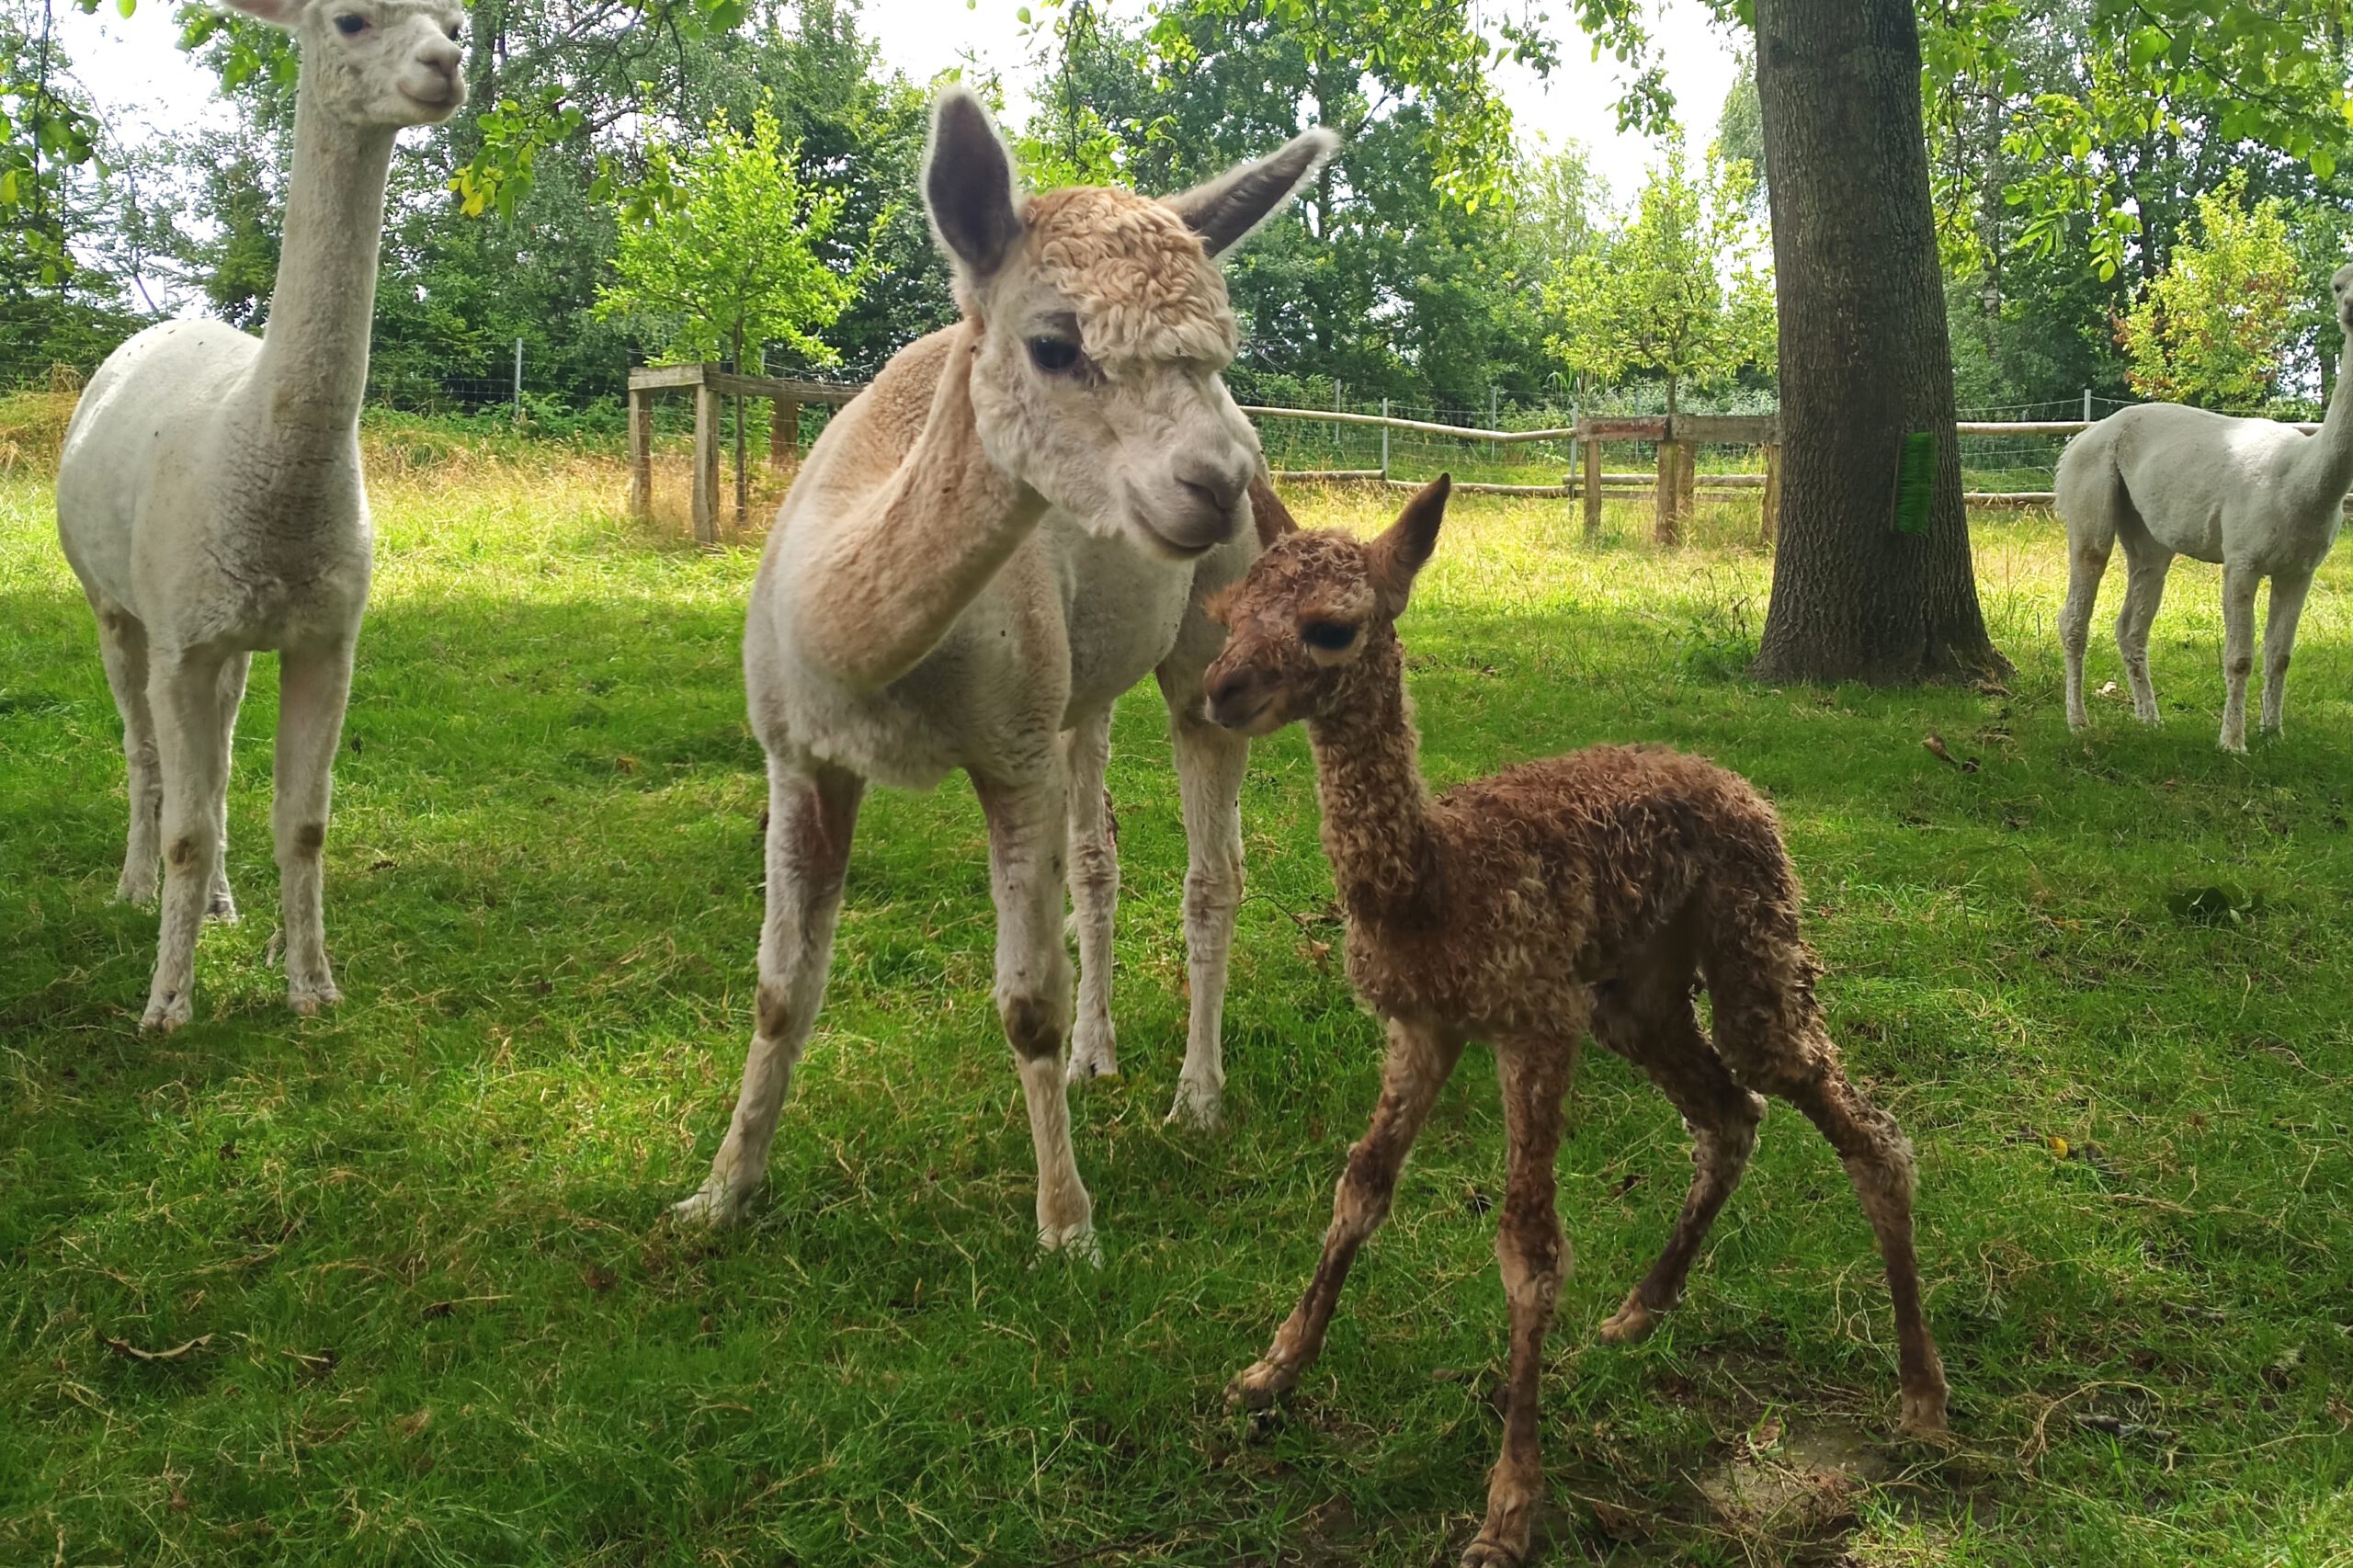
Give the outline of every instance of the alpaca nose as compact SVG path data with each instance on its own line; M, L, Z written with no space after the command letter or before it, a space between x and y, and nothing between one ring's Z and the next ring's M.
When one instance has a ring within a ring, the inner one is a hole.
M1222 726L1233 727L1246 722L1263 706L1255 673L1246 665L1222 672L1213 665L1203 678L1209 715L1213 722Z
M1178 458L1174 467L1175 476L1181 486L1218 513L1230 513L1246 489L1251 473L1251 464L1245 462L1222 464L1201 457L1189 455Z
M414 55L414 62L424 69L417 96L426 102L442 102L462 97L464 87L461 73L462 51L455 40L437 37L420 47Z

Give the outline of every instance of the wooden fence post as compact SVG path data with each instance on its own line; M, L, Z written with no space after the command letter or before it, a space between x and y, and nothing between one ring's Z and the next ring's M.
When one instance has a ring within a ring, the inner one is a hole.
M1692 522L1696 514L1696 471L1698 442L1677 442L1681 449L1677 488L1677 517L1678 533Z
M721 422L721 396L707 380L698 381L693 388L695 415L692 494L692 517L695 540L701 544L716 544L719 539L718 514Z
M746 527L748 516L749 483L746 462L745 398L739 392L733 398L734 421L733 442L734 476L734 526L739 534Z
M638 521L650 519L652 511L651 391L631 387L627 393L628 430L631 456L630 513Z
M1762 504L1761 540L1768 546L1777 540L1781 493L1781 446L1777 440L1766 444L1764 451L1766 468Z
M1682 480L1682 444L1663 436L1656 444L1656 461L1654 489L1654 539L1658 547L1672 548L1677 544L1678 505Z
M772 400L769 447L769 462L772 470L780 468L789 462L798 463L800 456L799 430L801 405L798 402L779 398Z
M1588 436L1583 442L1583 506L1585 540L1589 545L1597 545L1601 539L1603 472L1602 443L1597 438Z

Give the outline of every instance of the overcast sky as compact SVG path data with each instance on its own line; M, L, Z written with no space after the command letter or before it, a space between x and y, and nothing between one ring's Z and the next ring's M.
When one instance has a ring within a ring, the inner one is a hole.
M57 13L80 79L112 121L134 137L181 134L207 121L226 122L225 109L214 99L212 76L176 51L176 30L169 0L142 0L131 18L120 18L110 3L91 17L62 5ZM1564 40L1563 67L1543 83L1516 65L1504 68L1496 77L1525 140L1583 143L1620 201L1630 197L1654 152L1650 142L1616 132L1612 62L1595 62L1580 34ZM862 21L888 62L919 84L969 58L998 71L1017 98L1029 85L1024 47L1017 36L1016 0L866 0ZM1711 136L1735 67L1731 40L1693 0L1650 0L1653 30L1663 50L1679 113L1700 145ZM1128 0L1118 10L1141 13L1142 6Z

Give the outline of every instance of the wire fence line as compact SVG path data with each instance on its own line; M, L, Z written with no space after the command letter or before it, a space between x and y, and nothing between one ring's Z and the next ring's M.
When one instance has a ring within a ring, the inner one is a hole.
M1577 415L1652 415L1658 389L1644 386L1591 394L1580 403L1505 405L1495 397L1485 408L1334 397L1328 403L1279 398L1243 404L1256 425L1269 465L1277 473L1334 481L1423 482L1444 471L1471 484L1555 495L1581 482ZM407 415L512 421L529 429L620 437L627 421L623 398L600 390L584 396L551 367L534 366L518 344L496 362L420 371L412 361L370 365L368 405ZM2086 391L2078 397L1961 409L1956 428L1965 490L1980 503L2047 501L2064 444L2087 422L2136 403ZM76 392L97 367L94 359L0 361L0 392ZM1700 488L1721 490L1762 484L1761 461L1755 447L1707 446L1696 463ZM1620 489L1648 485L1654 478L1655 446L1645 440L1611 440L1605 483ZM692 424L685 399L661 399L654 403L655 436L666 447L687 438ZM1770 396L1751 390L1686 413L1773 414ZM833 411L812 403L801 413L801 449L821 431Z

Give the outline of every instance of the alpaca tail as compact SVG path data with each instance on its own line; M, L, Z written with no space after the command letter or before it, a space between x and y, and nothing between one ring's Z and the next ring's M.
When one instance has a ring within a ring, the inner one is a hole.
M2054 480L2055 507L2065 525L2074 551L2090 551L2105 561L2121 523L2134 517L2133 505L2118 460L2116 444L2120 426L2119 416L2112 416L2078 436L2062 453Z

